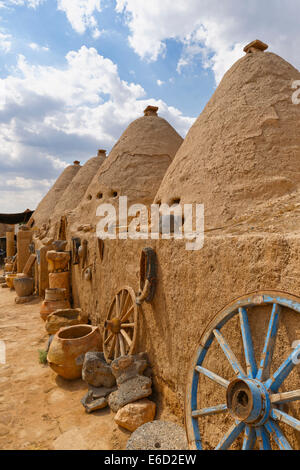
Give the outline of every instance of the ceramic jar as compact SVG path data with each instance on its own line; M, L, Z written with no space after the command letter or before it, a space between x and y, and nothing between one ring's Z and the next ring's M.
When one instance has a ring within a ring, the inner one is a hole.
M27 297L32 295L34 290L34 279L29 277L19 276L18 276L13 280L13 284L18 297Z
M51 343L48 353L47 359L50 366L57 374L66 379L71 380L81 378L82 372L82 360L75 360L89 351L101 351L101 336L98 327L94 327L90 325L77 325L60 329L55 335Z
M66 289L66 298L70 298L70 273L71 272L67 271L66 272L62 272L58 273L57 272L49 273L49 287L51 288L55 288Z
M4 267L4 271L7 273L10 273L12 271L13 267L13 263L9 262L6 262Z
M77 308L78 309L71 309L57 310L48 316L46 321L45 328L49 335L53 335L57 333L61 328L81 324L88 324L88 317L81 309Z
M48 264L48 272L51 273L60 273L68 270L68 267L70 259L70 253L68 252L58 252L53 250L49 250L51 251L48 251L46 257Z
M7 285L10 289L14 289L14 287L13 282L16 277L17 277L17 273L6 273L5 278L5 280Z
M50 314L56 310L61 309L70 309L70 304L66 297L66 289L50 288L45 290L45 299L41 305L40 314L41 318L45 321Z

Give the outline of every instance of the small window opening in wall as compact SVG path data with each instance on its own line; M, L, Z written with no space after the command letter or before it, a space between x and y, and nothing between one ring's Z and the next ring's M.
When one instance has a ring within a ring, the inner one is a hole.
M92 195L90 193L87 197L88 200L91 200L92 199Z
M172 205L179 205L181 201L181 199L179 198L174 198L172 201Z
M103 197L103 193L101 192L100 191L97 195L97 199L102 199Z
M118 196L118 192L117 191L113 191L112 193L112 197L116 198Z

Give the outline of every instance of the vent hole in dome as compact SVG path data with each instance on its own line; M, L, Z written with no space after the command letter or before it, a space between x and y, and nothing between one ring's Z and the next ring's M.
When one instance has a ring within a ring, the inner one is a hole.
M179 198L174 198L172 201L172 205L179 205L181 201L181 199Z

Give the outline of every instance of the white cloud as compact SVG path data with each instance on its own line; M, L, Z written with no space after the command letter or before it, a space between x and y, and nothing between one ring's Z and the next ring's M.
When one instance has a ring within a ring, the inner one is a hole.
M101 0L57 0L57 6L58 10L65 12L66 16L72 27L77 33L83 34L87 29L91 29L96 37L101 34L97 27L97 22L94 15L95 12L101 12Z
M212 69L218 83L224 73L237 59L243 55L243 46L253 40L258 38L268 43L271 50L292 62L296 67L300 67L300 40L299 19L300 9L298 0L275 0L271 2L267 0L253 0L249 3L238 0L227 0L223 3L218 0L167 0L151 0L151 2L142 2L138 0L116 0L116 11L124 14L130 30L129 42L131 46L139 56L145 59L154 61L165 52L167 39L173 39L181 42L183 46L183 51L177 67L178 72L200 57L205 66Z
M28 45L32 50L37 51L49 51L49 47L45 46L42 46L34 42L29 43Z
M45 179L37 181L29 178L19 177L21 176L16 176L15 178L6 180L5 182L5 186L13 186L15 190L16 189L20 188L23 190L31 189L36 188L38 185L42 188L46 188L47 190L50 188L52 181L47 180Z
M5 98L0 101L0 175L5 175L11 186L2 185L0 196L3 212L24 210L28 207L35 208L47 188L46 184L41 185L41 180L50 181L57 177L66 165L77 159L83 162L95 154L98 148L110 149L130 122L143 114L143 109L150 104L159 106L159 114L167 119L181 135L185 134L195 119L183 115L178 109L169 106L161 100L154 100L146 96L144 89L138 84L125 82L120 78L116 64L99 54L96 49L83 46L77 51L70 51L66 56L65 64L60 67L33 65L22 55L18 56L17 66L12 74L0 80L0 96ZM23 199L16 197L11 201L13 188L21 192L22 185L26 192Z
M165 82L159 79L157 81L157 85L160 86L162 86Z
M0 50L1 50L5 53L9 52L11 48L11 35L5 33L0 31Z
M7 0L8 5L19 6L26 6L32 8L36 8L46 0Z

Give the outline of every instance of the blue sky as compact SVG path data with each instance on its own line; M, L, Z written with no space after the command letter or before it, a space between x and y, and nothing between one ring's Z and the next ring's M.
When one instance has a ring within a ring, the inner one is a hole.
M183 137L210 98L226 70L242 55L244 45L257 37L268 43L272 51L282 56L299 69L300 65L299 0L255 0L251 2L232 0L88 0L0 0L0 190L1 212L11 212L34 208L66 165L77 159L83 163L101 148L110 149L130 122L141 115L144 108L149 104L159 105L159 114L167 119Z

